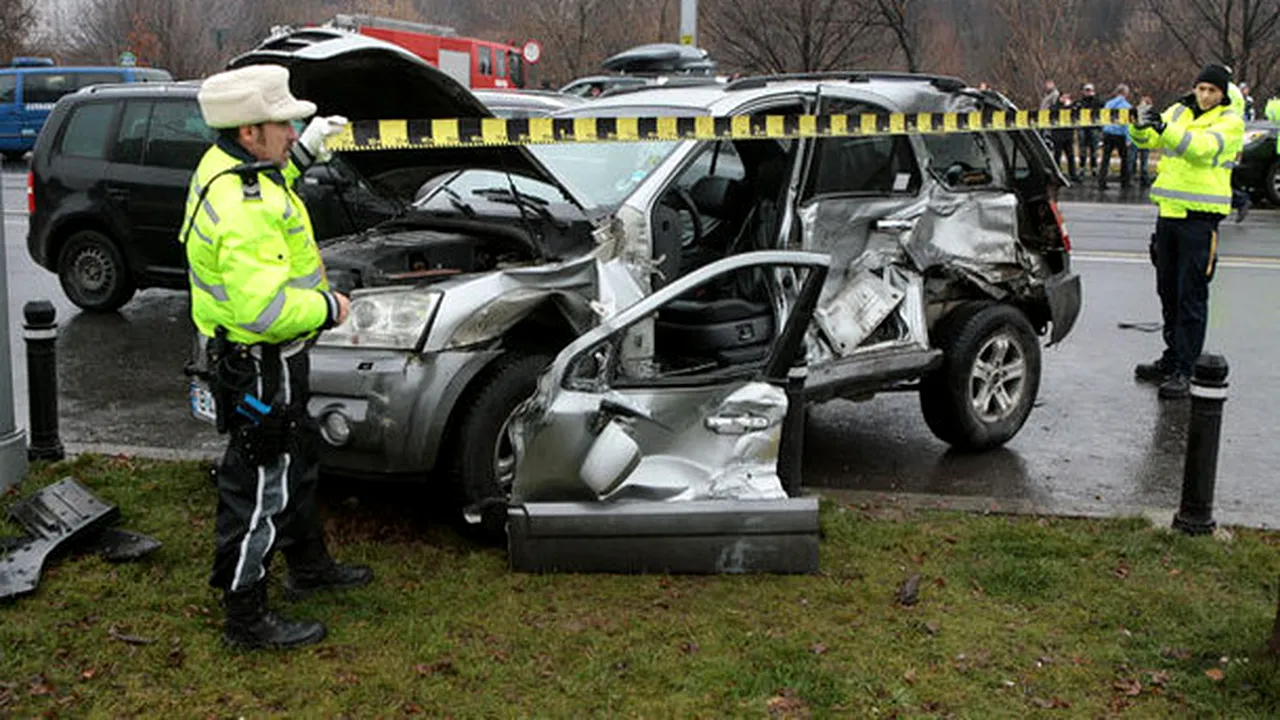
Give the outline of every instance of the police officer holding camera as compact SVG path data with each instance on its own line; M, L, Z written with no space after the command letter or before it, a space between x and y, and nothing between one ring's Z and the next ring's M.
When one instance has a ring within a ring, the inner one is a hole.
M299 137L291 123L313 116L317 107L290 94L288 70L276 65L258 65L220 73L204 81L197 96L205 122L219 134L192 177L182 235L190 270L192 318L208 345L208 371L217 405L219 430L229 434L229 445L217 469L218 501L215 556L210 584L224 591L224 639L236 648L291 647L320 641L327 631L321 623L289 620L266 608L266 577L271 558L278 548L287 560L286 595L295 598L320 590L356 587L372 580L371 569L337 564L327 551L317 505L318 431L307 412L310 343L321 331L345 321L350 306L346 296L330 290L307 210L292 187L303 165L329 159L323 140L344 128L345 118L314 118Z
M1160 114L1151 106L1141 108L1129 132L1136 147L1163 151L1150 196L1160 209L1151 245L1152 260L1156 267L1157 288L1162 307L1164 352L1156 361L1135 366L1137 380L1159 384L1159 397L1170 400L1189 396L1192 369L1203 348L1207 321L1209 285L1215 270L1219 222L1230 213L1232 205L1231 167L1243 144L1244 122L1239 113L1232 109L1229 94L1231 71L1222 65L1209 64L1196 79L1192 92Z

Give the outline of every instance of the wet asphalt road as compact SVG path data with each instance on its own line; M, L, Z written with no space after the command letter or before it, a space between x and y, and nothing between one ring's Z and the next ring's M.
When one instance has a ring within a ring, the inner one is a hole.
M1119 325L1159 323L1159 309L1145 246L1156 216L1139 191L1074 190L1063 209L1074 242L1076 270L1084 276L1085 306L1074 332L1060 346L1045 350L1040 401L1020 435L1003 450L977 455L955 455L931 435L920 415L915 394L889 394L861 404L839 400L814 408L807 428L805 482L812 486L1016 501L1047 512L1092 513L1142 508L1172 509L1178 506L1189 404L1158 402L1154 389L1132 381L1132 364L1153 358L1160 350L1159 334ZM220 450L219 436L187 415L182 367L187 358L191 331L184 293L155 290L142 291L120 313L104 316L81 313L65 299L54 275L32 264L26 249L25 176L10 165L3 174L6 250L18 426L27 426L25 357L20 332L22 303L35 298L51 299L58 311L61 432L69 448L109 451L125 446L144 446L177 456L208 456ZM1231 363L1231 393L1225 414L1215 513L1220 522L1280 527L1280 509L1275 468L1280 467L1279 421L1272 404L1280 399L1280 374L1273 369L1280 346L1280 211L1257 208L1242 225L1224 223L1221 235L1222 262L1213 285L1208 351L1225 353Z

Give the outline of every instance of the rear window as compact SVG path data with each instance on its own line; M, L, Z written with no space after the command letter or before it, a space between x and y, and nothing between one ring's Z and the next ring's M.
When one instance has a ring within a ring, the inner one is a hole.
M112 119L116 109L116 103L90 103L81 105L73 110L68 120L61 140L60 151L63 155L95 159L106 159L107 141Z
M215 140L215 133L204 122L197 103L193 101L157 102L152 112L144 158L145 165L190 170L194 170L205 152Z
M77 89L100 84L110 84L123 82L123 74L118 71L103 71L101 72L83 72L77 73L75 77L74 88Z

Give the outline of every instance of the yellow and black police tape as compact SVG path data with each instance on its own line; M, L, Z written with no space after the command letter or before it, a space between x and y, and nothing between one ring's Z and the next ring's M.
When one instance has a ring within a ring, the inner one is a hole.
M1133 113L1127 109L1107 110L1072 109L1068 110L1014 111L987 110L961 113L892 113L854 114L657 117L493 118L466 118L406 120L355 120L326 143L331 150L358 151L542 144L700 140L781 139L866 136L909 134L946 134L982 131L1046 130L1129 124Z

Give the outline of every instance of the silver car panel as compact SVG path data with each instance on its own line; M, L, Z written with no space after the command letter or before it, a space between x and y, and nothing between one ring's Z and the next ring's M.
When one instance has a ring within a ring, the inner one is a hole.
M714 278L743 268L775 266L828 267L828 257L811 253L766 251L737 254L697 269L601 323L566 347L539 381L538 390L517 415L512 432L518 460L511 502L643 499L676 501L715 498L762 499L786 497L777 474L777 453L787 406L786 393L773 382L750 375L683 387L615 387L571 381L570 376L588 355L606 353L595 362L602 368L619 361L606 355L629 329L667 303Z

